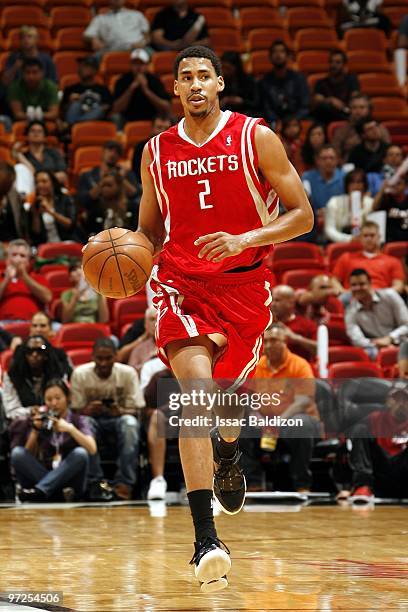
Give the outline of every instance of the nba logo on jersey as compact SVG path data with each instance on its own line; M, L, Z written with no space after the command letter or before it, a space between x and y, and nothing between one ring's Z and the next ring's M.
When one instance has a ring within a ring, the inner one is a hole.
M231 135L228 135L226 138L226 146L231 146L232 142L232 138Z

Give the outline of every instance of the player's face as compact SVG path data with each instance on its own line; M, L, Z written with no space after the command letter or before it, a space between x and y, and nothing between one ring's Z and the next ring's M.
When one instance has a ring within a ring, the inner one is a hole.
M185 114L194 117L204 117L209 115L219 108L218 95L224 88L223 76L217 76L213 66L210 60L205 58L185 58L180 63L178 71L178 78L175 82L174 92L180 98Z

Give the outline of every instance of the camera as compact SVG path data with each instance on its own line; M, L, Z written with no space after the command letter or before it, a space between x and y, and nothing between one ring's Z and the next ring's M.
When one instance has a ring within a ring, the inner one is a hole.
M50 432L53 430L54 422L53 418L58 417L57 412L56 414L53 410L49 410L46 406L41 406L38 411L40 413L34 418L41 420L42 424L41 429L46 432Z
M104 406L109 409L113 406L115 400L112 398L103 398L101 401Z

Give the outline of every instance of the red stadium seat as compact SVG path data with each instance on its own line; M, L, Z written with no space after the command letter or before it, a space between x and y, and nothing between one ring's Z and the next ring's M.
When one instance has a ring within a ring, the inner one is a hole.
M306 74L317 72L327 72L329 63L329 55L328 51L322 50L318 50L316 51L313 50L309 51L302 51L297 54L296 61L298 70Z
M323 8L314 7L310 8L306 4L303 7L289 8L286 13L286 20L288 29L292 34L300 29L309 28L326 28L333 29L334 25L332 20L328 16Z
M341 317L345 316L344 315L344 307L342 302L337 297L333 296L329 296L329 297L325 305L327 310L331 313L331 319L332 321L333 315L338 315Z
M242 9L247 8L265 8L263 7L270 8L278 8L278 0L233 0L233 6L241 11ZM201 0L201 4L204 2Z
M350 340L346 332L345 324L343 318L339 319L331 317L328 325L329 335L329 346L340 346L351 345Z
M119 334L120 331L125 324L133 322L136 318L140 318L144 315L147 305L146 295L144 293L133 297L122 300L114 300L112 308L112 329L113 333Z
M77 50L86 51L87 49L83 36L83 28L69 27L67 28L63 28L58 31L55 43L55 50L58 51Z
M65 270L58 270L49 272L44 275L48 282L50 286L54 299L60 298L61 294L65 291L71 288L73 285L70 279L68 268Z
M108 325L96 323L69 323L67 324L63 324L57 333L55 340L55 345L64 348L65 351L82 348L92 348L96 339L110 336L110 329Z
M297 259L305 259L323 262L322 254L321 251L317 245L311 243L291 241L289 242L278 244L274 247L271 258L273 262L284 259L288 260L292 258Z
M79 175L80 173L92 168L100 165L102 156L102 146L87 146L77 148L74 153L73 162L72 173L75 175Z
M242 48L242 39L238 30L226 27L212 27L210 30L210 35L211 47L215 50L217 54L222 55L223 52L228 51L232 51L241 52Z
M322 268L321 264L313 264L313 266L307 268L297 269L290 269L284 272L281 279L281 282L294 288L295 289L303 289L308 287L312 279L318 274L325 271ZM313 262L305 262L302 260L302 265L309 264ZM296 260L286 260L292 263L298 260ZM277 264L281 267L283 264L280 262ZM273 269L273 270L276 275L275 269Z
M408 120L408 106L406 100L399 97L376 97L372 99L373 111L372 113L374 118L378 121L398 119L404 120Z
M37 27L38 39L38 45L40 49L48 51L54 50L54 43L47 28L45 27ZM15 51L19 49L21 41L20 38L20 28L12 28L8 34L7 39L7 48L11 51Z
M30 322L17 322L13 323L8 323L3 325L3 329L12 335L16 336L20 336L21 338L26 339L29 335L31 324Z
M350 72L354 72L359 74L362 73L372 72L374 67L376 72L391 72L391 66L386 57L385 53L380 51L373 51L357 50L348 52L348 67Z
M269 54L269 50L263 50L255 51L250 54L249 66L250 64L250 70L256 78L262 76L268 72L271 71L272 67Z
M383 96L404 97L404 93L397 80L394 74L378 73L370 73L366 74L359 74L359 81L361 91L371 96Z
M198 11L205 17L207 25L210 29L219 27L228 28L233 28L233 29L238 27L238 23L230 10L224 7L210 7L202 6Z
M272 44L276 40L283 40L287 46L291 49L293 45L292 40L287 31L282 27L262 27L251 29L248 33L247 46L249 51L264 50L269 50Z
M117 140L117 136L116 127L114 123L106 121L86 121L74 124L71 133L73 149L83 146L100 146L109 140Z
M28 25L38 27L47 27L47 18L42 8L38 6L33 6L28 5L24 6L8 6L3 9L1 15L1 30L4 36L7 36L8 32L13 28L18 28L24 25Z
M327 245L326 251L328 258L328 266L329 270L332 270L337 260L343 253L348 252L356 252L361 251L362 247L360 241L352 241L348 243L335 243Z
M60 80L63 76L68 75L77 74L78 68L78 58L87 56L89 53L82 51L75 50L73 51L59 51L54 54L53 58Z
M357 361L370 362L369 357L367 353L360 347L348 346L331 346L329 349L329 361L328 359L330 365L335 363L344 362Z
M240 16L241 32L245 37L249 31L255 28L272 28L276 27L281 28L283 27L283 20L277 9L266 7L252 7L248 8L243 8L240 12Z
M109 52L103 55L102 60L100 66L100 71L104 77L105 83L108 83L110 78L114 75L122 75L130 70L130 53L127 51L115 51L113 52Z
M50 29L54 32L62 28L73 27L81 27L85 29L92 19L92 14L89 8L81 6L65 6L61 7L57 7L50 10Z
M355 361L351 361L347 362L340 362L329 366L328 372L329 378L336 379L358 378L365 377L372 377L383 378L382 370L377 364L369 362Z
M405 258L408 254L408 241L398 241L394 242L391 242L384 245L383 253L393 256L399 258Z
M308 50L330 50L339 47L339 42L335 30L316 28L306 28L297 31L295 37L295 48L297 52Z
M328 127L328 131L327 131L329 143L331 141L337 129L346 125L348 123L345 121L334 121L336 122L331 122Z
M63 264L53 263L49 264L46 264L42 266L41 265L40 272L43 276L44 275L52 271L65 271L67 270L67 266Z
M78 243L74 242L61 242L55 243L41 244L38 249L38 257L44 258L44 259L56 257L60 255L65 255L69 257L76 258L82 258L82 245Z
M8 372L13 356L14 352L13 351L9 349L4 349L0 354L1 379L3 379L6 372Z
M124 133L126 141L127 148L133 147L140 142L150 137L152 128L152 122L148 120L143 120L139 121L128 122L124 128ZM173 81L174 83L174 76L172 76Z
M72 349L67 351L67 356L71 361L74 367L87 363L92 361L92 348L83 348L81 349Z
M174 61L177 54L173 51L162 51L153 54L152 58L151 67L152 72L157 75L166 74L173 72L174 66Z
M387 49L387 40L383 31L375 28L354 28L345 32L344 39L347 53L351 51L364 50L381 51L385 53Z
M393 378L395 373L395 367L397 363L399 349L395 346L390 346L385 348L380 349L378 354L377 361L379 365L382 369L384 377Z

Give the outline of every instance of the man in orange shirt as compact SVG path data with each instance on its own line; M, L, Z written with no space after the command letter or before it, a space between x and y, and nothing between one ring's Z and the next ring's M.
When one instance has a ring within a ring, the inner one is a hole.
M312 477L309 466L313 451L314 439L321 437L321 428L319 420L319 415L315 401L315 378L311 367L306 360L290 351L287 347L287 338L285 328L281 323L273 323L264 334L264 354L261 358L257 367L252 384L257 391L266 392L271 395L275 392L279 394L280 402L279 406L262 407L260 411L262 415L269 416L277 415L283 418L299 418L303 421L301 427L282 426L273 431L273 436L280 438L279 444L286 445L291 453L290 471L294 486L297 491L304 491L310 489Z
M405 275L401 262L395 257L382 253L380 249L380 234L378 225L374 222L368 221L361 226L360 241L362 246L362 250L358 252L347 252L341 255L337 260L333 270L334 276L340 281L344 288L348 289L350 273L355 269L365 269L370 275L374 289L394 288L398 293L404 293Z

